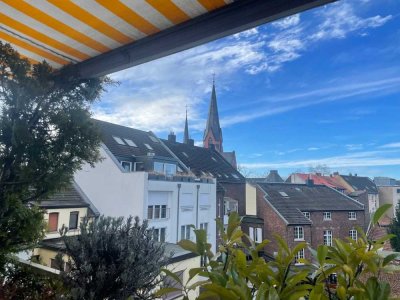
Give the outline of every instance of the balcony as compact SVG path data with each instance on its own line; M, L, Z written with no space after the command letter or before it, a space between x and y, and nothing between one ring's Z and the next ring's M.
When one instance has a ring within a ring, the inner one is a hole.
M167 181L178 182L189 182L210 183L214 183L214 180L210 177L197 177L192 175L184 174L180 174L178 173L174 175L168 175L164 173L152 172L148 172L148 179L151 180Z

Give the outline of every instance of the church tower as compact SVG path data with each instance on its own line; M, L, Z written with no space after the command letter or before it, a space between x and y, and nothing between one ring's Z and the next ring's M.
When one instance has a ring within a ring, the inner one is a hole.
M206 127L204 134L203 141L203 148L214 148L217 152L223 153L223 149L222 142L223 144L222 132L219 121L219 117L218 112L216 95L215 86L215 80L213 79L212 91L209 109L207 122Z
M184 134L183 143L185 144L189 144L189 135L188 124L187 111L187 107L186 110L186 117L185 121Z

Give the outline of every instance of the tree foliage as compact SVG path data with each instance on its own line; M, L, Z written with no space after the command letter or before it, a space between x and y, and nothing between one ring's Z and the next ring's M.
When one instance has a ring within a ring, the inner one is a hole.
M73 74L69 66L57 71L53 70L46 62L33 65L26 59L22 58L11 46L0 42L0 270L7 253L19 251L22 245L30 244L40 239L43 231L42 214L37 208L32 208L29 204L50 194L70 182L75 171L85 162L93 164L98 158L99 134L90 120L89 107L98 98L103 90L104 84L110 81L106 78L81 79Z
M219 222L219 232L222 240L216 256L211 252L204 230L195 230L196 236L196 243L186 240L179 243L182 247L205 257L208 262L202 267L191 269L189 273L189 281L183 282L175 278L183 288L185 299L188 299L188 292L201 286L201 292L197 299L240 299L244 300L257 299L281 299L288 300L307 299L314 300L337 299L343 300L347 299L362 300L389 299L390 287L388 283L377 279L380 272L393 271L394 266L389 263L398 256L394 253L383 258L378 250L382 248L383 242L391 237L389 235L377 241L372 240L359 228L360 238L356 241L349 239L345 240L335 239L333 246L320 245L317 250L309 249L313 255L311 260L299 259L303 266L295 265L295 256L300 250L309 247L303 242L290 249L282 237L274 236L280 248L272 261L267 261L259 254L270 241L265 240L260 244L255 244L240 228L241 220L235 212L229 216L229 221L227 229ZM374 226L388 207L384 206L377 210L371 221ZM332 274L337 278L338 284L334 286L328 283ZM172 291L170 286L158 291L158 296ZM168 271L164 272L169 275Z
M389 233L394 235L394 236L390 241L391 245L394 250L395 251L400 252L400 206L398 206L397 205L396 210L395 218L393 218L388 231Z
M92 222L86 219L80 225L81 234L77 236L62 236L66 246L65 254L69 256L70 271L60 273L67 288L69 288L73 299L126 299L130 297L137 299L153 299L152 292L160 281L160 269L167 264L169 259L164 252L164 246L154 240L152 231L148 230L146 220L141 225L138 218L129 217L126 221L122 218L114 218L102 216Z

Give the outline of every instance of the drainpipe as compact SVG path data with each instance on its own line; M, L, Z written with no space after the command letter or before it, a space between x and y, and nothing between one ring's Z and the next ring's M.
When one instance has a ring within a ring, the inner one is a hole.
M178 244L179 238L179 219L180 203L180 193L181 185L179 182L177 185L178 189L177 202L177 215L176 232L176 241Z
M197 191L196 204L196 228L199 228L198 219L199 202L199 193L200 185L195 186L197 187Z

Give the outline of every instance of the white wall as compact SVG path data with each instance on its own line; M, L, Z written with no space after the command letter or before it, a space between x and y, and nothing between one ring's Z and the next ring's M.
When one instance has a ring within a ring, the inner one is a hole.
M257 215L256 192L256 187L248 183L246 183L246 215Z
M103 160L97 163L93 169L89 164L83 166L81 170L76 173L74 177L75 181L82 190L101 214L117 217L121 216L128 217L129 215L143 217L144 208L143 201L138 201L138 199L143 199L148 196L145 193L145 182L147 182L147 172L122 172L120 168L103 147L100 147L100 154Z

